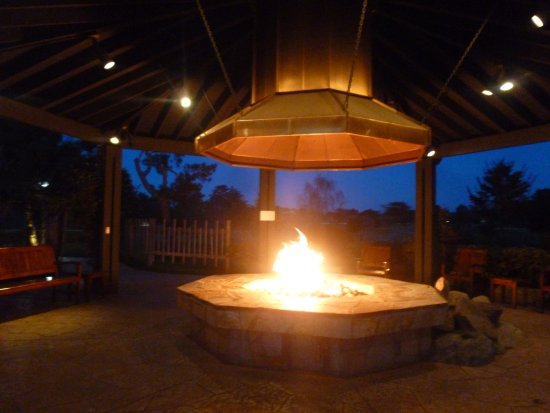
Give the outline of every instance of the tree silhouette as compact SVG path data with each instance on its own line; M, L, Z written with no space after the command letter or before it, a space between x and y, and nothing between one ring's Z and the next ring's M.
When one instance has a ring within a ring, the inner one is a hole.
M64 227L69 214L82 225L87 226L94 218L99 204L97 195L100 177L98 170L100 159L95 146L67 138L55 133L9 121L3 120L0 125L2 131L0 148L0 212L12 211L17 215L23 216L27 232L27 243L33 245L50 241L45 229L47 224L57 224L58 229L57 248L59 254L62 250Z
M304 192L299 201L301 207L308 209L313 212L323 214L343 207L345 199L342 191L338 189L334 181L318 174L312 182L307 182L304 187Z
M533 195L530 202L530 206L528 211L528 215L530 226L535 230L539 232L550 232L550 188L544 188L542 189L538 189Z
M383 205L383 211L382 216L384 220L388 223L409 223L414 221L414 211L407 203L400 201L395 201L390 203Z
M242 194L235 187L224 185L217 185L214 189L207 203L207 210L211 218L218 219L230 219L234 221L245 221L252 209L247 203Z
M179 168L183 162L183 156L164 153L151 152L147 151L143 151L134 159L135 169L145 190L159 205L159 209L161 213L161 218L166 220L170 218L169 185L169 174L176 175ZM154 171L161 176L161 181L160 185L156 186L149 180L151 171Z
M477 214L478 218L486 230L491 230L500 225L507 225L520 224L524 219L520 213L521 208L525 206L531 187L534 178L527 176L526 170L515 170L513 161L508 162L503 159L494 163L490 166L486 168L482 177L477 179L477 187L473 192L468 187L469 198L472 203L472 210Z
M198 163L196 164L185 164L182 171L178 173L174 182L170 188L167 194L171 202L173 203L174 215L179 218L198 218L204 216L204 205L202 189L204 184L210 181L218 165L212 164Z

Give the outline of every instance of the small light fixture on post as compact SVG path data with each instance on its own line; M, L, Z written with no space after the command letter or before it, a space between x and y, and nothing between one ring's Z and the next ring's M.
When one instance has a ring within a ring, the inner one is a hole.
M129 147L130 145L131 147L130 139L131 141L131 134L128 130L128 126L124 125L109 138L109 142L114 145L118 145L122 143L127 143Z
M426 149L425 156L427 158L432 158L436 155L437 151L435 147L431 146Z

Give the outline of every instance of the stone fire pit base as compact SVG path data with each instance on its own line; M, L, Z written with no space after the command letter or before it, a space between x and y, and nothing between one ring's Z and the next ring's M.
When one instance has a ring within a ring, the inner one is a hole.
M196 318L192 337L205 348L224 362L245 366L289 370L314 371L339 376L347 376L396 367L424 359L430 352L432 343L431 336L431 329L422 329L356 339L342 339L259 332L213 328Z
M445 318L447 303L432 287L381 278L354 275L332 276L347 282L368 284L374 287L375 294L350 297L308 299L303 303L245 289L243 285L254 279L271 276L270 274L211 276L177 288L179 304L191 315L193 322L192 337L210 352L225 362L246 366L319 372L340 376L347 376L395 367L423 359L429 354L432 344L431 327L442 323Z

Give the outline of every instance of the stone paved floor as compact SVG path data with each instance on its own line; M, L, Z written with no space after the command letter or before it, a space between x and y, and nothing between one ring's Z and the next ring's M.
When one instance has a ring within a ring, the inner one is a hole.
M24 317L25 312L31 313L37 304L29 305L28 300L39 300L35 297L1 297L0 312L0 412L224 412L370 412L387 413L412 412L525 413L550 412L550 313L542 314L532 309L506 309L503 317L524 330L528 338L525 344L498 357L492 364L480 367L463 367L427 362L392 370L347 379L300 373L250 369L222 364L187 338L188 321L185 314L176 307L175 287L193 279L188 276L147 273L123 268L120 293L77 305L58 304L48 311L49 295L40 303L42 312Z

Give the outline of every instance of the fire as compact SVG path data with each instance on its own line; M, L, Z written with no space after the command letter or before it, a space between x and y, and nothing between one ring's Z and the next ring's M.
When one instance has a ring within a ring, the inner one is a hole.
M317 290L323 287L324 278L322 268L322 264L324 260L324 255L309 248L307 237L301 231L296 228L299 236L298 241L291 241L288 243L283 243L283 247L278 253L272 269L279 275L281 284L292 294L302 294L312 290Z
M373 294L372 286L364 286L360 289L343 284L336 279L331 279L325 276L322 266L325 257L320 253L310 248L306 237L297 227L298 241L291 241L283 244L283 248L277 254L272 270L279 275L275 278L258 279L243 286L248 289L266 291L276 295L308 297L352 296L356 295Z

